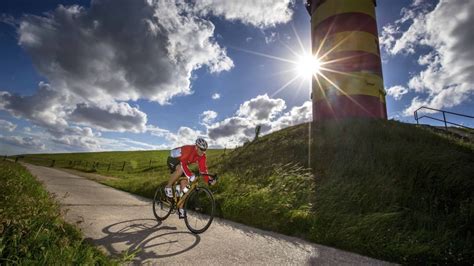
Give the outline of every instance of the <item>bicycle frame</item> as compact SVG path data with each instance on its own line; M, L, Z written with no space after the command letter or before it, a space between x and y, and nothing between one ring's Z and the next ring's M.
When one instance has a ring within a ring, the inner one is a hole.
M172 187L174 192L173 194L173 198L176 205L177 206L179 206L184 203L187 198L191 193L194 189L195 190L198 184L198 178L195 179L195 181L191 182L189 191L187 192L181 197L180 197L178 201L177 198L175 188L178 183L179 185L182 180L188 180L187 177L180 177L177 181L173 183ZM216 177L217 179L217 175L209 174L203 174L201 175L206 175L212 177Z
M176 204L176 206L179 206L184 203L186 199L197 186L198 182L198 181L197 177L196 180L192 182L191 182L189 191L187 192L181 197L180 197L178 201L177 198L176 193L174 193L174 200ZM181 177L172 185L174 191L175 186L181 182L183 180L187 180L187 178L183 177Z
M199 185L199 180L198 178L192 182L188 183L189 190L180 197L176 190L176 186L182 186L180 184L183 180L187 180L186 177L179 177L172 185L173 198L170 198L165 195L164 188L164 184L160 185L156 190L153 202L153 211L154 215L158 221L164 221L172 213L174 209L182 208L187 209L189 208L192 222L196 217L192 218L195 214L204 211L203 213L208 214L204 220L205 224L201 227L198 228L196 223L191 223L188 219L188 215L184 215L184 220L187 227L192 233L197 234L202 233L208 229L212 222L216 208L216 202L211 190L205 187ZM210 174L200 174L212 177L212 183L214 183L218 178L217 174L214 175ZM201 196L205 197L204 204L200 204L201 200L200 201ZM196 200L191 199L190 194L197 195ZM191 204L188 206L184 206L187 205L189 200L191 200ZM203 217L198 216L198 221ZM164 204L168 208L162 208Z

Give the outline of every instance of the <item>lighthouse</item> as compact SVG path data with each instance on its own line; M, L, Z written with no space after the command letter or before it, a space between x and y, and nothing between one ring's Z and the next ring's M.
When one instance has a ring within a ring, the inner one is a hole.
M313 75L312 84L313 122L329 120L361 117L387 119L387 115L385 97L386 93L384 89L375 10L376 6L376 0L307 0L306 6L311 18L312 55L321 63L321 69Z

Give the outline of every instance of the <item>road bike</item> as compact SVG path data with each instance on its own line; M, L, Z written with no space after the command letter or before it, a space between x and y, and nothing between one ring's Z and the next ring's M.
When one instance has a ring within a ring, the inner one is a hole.
M153 211L154 215L158 221L162 221L168 218L171 213L176 213L177 207L183 205L186 214L184 220L187 227L192 233L199 234L205 232L210 226L214 217L216 206L214 197L211 191L207 188L199 184L198 178L188 184L189 189L184 195L181 191L177 191L176 186L187 177L182 177L172 184L173 198L170 198L165 195L164 190L165 184L160 185L156 190L153 201ZM202 175L206 175L217 181L217 175L213 174L200 174Z

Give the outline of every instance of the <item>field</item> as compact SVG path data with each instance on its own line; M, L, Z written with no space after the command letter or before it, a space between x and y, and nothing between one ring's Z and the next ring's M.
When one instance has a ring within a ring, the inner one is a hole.
M474 260L474 178L474 149L472 144L453 139L416 126L391 121L362 120L321 124L311 129L314 137L309 144L309 124L303 124L278 131L231 151L210 151L210 172L218 172L221 177L219 184L212 188L218 202L218 216L253 226L304 238L319 243L390 261L407 264L432 263L440 264L465 263L472 264ZM69 167L116 177L102 180L105 184L141 195L151 197L158 184L168 178L164 162L168 151L148 151L150 152L95 153L40 155L46 165L57 159L55 166ZM88 160L88 167L71 161ZM112 169L105 169L107 162L115 162ZM89 165L95 161L100 161L96 169ZM26 156L25 161L40 161ZM123 161L130 166L122 171ZM308 154L310 146L312 151L309 161Z
M153 197L155 189L160 183L168 179L169 175L169 171L166 165L166 160L170 151L133 151L131 152L109 152L87 153L59 154L43 154L27 155L19 160L40 165L49 166L60 167L79 170L88 173L95 173L112 177L118 177L119 179L114 178L103 180L103 183L127 191L137 194L149 197ZM226 156L223 150L207 150L208 165L210 172L216 170L214 166ZM226 151L228 155L229 150Z

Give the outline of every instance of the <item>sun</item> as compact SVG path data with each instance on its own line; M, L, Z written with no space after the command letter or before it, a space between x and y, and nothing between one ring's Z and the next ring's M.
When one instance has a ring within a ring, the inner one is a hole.
M314 75L319 73L321 69L321 61L316 57L310 54L305 54L307 55L300 56L296 62L296 71L298 75L303 77L306 78L310 78Z

